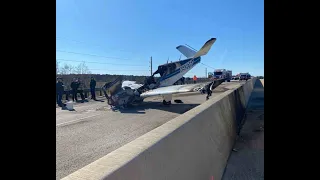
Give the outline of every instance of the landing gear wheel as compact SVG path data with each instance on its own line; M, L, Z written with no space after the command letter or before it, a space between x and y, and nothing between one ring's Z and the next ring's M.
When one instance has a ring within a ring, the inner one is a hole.
M171 101L167 101L163 100L163 105L171 105Z

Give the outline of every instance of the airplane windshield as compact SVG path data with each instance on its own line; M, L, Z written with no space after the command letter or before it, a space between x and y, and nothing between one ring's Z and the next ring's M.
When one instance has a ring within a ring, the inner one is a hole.
M159 73L162 78L164 76L170 74L175 71L176 67L176 64L174 63L170 64L169 64L161 66L158 67L157 73Z
M165 66L159 66L157 71L160 75L162 77L166 71L167 69L167 67Z

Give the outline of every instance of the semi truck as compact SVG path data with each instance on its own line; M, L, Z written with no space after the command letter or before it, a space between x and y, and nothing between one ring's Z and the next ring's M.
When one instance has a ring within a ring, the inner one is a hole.
M228 82L230 82L230 81L232 77L232 72L231 70L221 69L216 69L213 74L213 78L216 79L224 79Z
M251 78L251 75L248 73L240 73L240 80L246 80L246 81Z
M232 78L232 71L231 70L227 70L226 73L226 78L227 82L231 82L230 81Z

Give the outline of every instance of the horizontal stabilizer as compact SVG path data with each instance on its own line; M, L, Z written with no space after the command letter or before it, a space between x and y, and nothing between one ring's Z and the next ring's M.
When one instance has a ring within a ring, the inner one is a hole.
M192 58L196 53L197 52L183 45L180 45L175 48L182 53L186 58Z

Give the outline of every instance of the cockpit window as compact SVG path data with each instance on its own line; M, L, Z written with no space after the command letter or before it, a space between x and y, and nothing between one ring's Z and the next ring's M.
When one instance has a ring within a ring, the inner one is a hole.
M175 71L176 67L176 65L174 62L173 64L169 64L169 70L167 74L170 74Z
M159 73L161 77L162 77L171 73L175 71L176 67L176 64L174 63L170 64L164 65L158 67L157 73Z
M163 76L167 69L167 67L165 66L159 66L158 68L158 72L162 78L162 76Z

